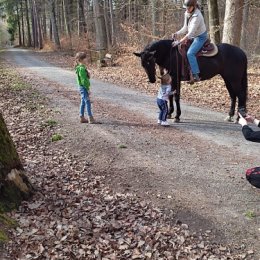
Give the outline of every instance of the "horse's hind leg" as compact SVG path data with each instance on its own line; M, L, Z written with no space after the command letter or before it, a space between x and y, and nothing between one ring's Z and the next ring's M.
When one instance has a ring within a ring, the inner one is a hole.
M170 95L169 98L169 103L168 112L168 116L166 117L171 118L172 116L173 111L174 113L173 97L173 95Z
M180 122L181 109L180 106L180 95L181 94L177 93L175 95L176 111L175 122Z
M233 119L235 113L236 101L236 95L232 89L232 84L231 84L226 80L224 80L231 100L231 103L229 112L228 116L224 119L229 122L233 122L234 121L234 117Z

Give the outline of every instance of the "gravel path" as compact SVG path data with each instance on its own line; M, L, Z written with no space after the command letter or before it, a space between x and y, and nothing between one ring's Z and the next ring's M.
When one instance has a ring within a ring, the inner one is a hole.
M128 185L130 190L149 199L153 202L170 210L178 208L178 212L174 217L181 219L195 229L213 229L226 239L239 244L249 244L258 249L260 245L260 195L259 190L253 189L244 178L245 169L259 165L260 151L258 144L248 142L242 137L240 125L224 122L225 114L182 104L182 110L181 123L177 124L172 123L171 127L167 129L155 127L157 110L155 98L139 92L92 79L92 91L94 98L100 106L98 110L93 106L98 118L103 112L112 113L121 113L122 117L133 117L147 119L147 127L140 128L136 125L120 124L120 121L108 122L104 119L101 125L97 125L89 130L96 134L97 138L107 137L111 143L126 143L128 148L119 160L114 154L113 175L110 179L110 183L117 189L122 189L122 185ZM54 102L64 118L66 128L75 131L82 131L82 127L76 128L75 116L78 112L78 105L73 100L77 93L74 73L51 65L35 58L29 50L11 49L4 54L6 59L22 67L21 71L31 73L41 79L58 84L58 88L49 86L41 87L43 92ZM85 145L72 139L71 145L79 150ZM246 219L245 213L252 210L257 216L252 219ZM169 199L174 197L174 201Z

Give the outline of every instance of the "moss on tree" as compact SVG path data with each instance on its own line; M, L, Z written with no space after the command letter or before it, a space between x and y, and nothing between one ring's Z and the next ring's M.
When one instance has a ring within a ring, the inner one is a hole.
M1 142L0 151L0 180L6 176L4 175L12 170L10 169L22 169L22 166L17 153L13 142L8 131L1 113L0 114L0 144Z
M21 163L13 142L4 121L4 120L0 112L0 144L1 142L0 151L0 211L11 210L16 207L20 204L22 200L27 199L31 196L33 189L31 184L25 174Z

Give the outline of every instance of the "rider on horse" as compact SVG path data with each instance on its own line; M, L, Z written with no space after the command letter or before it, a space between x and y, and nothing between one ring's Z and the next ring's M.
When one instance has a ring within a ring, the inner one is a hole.
M196 55L203 46L207 39L207 32L205 22L202 14L197 3L197 0L185 0L183 7L186 8L185 16L184 25L181 29L172 35L173 39L182 34L186 34L182 39L178 41L178 40L174 41L172 45L175 46L186 42L190 39L194 39L187 53L187 57L191 68L193 79L191 79L191 84L195 81L200 81L199 73L200 72L197 60Z

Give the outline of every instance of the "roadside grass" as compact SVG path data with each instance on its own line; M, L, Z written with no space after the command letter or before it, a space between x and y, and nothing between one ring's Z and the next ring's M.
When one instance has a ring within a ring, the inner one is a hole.
M19 93L20 98L21 98L25 101L24 104L26 104L22 107L28 110L33 111L40 110L43 106L40 96L39 92L33 89L33 88L30 84L25 82L18 72L12 68L12 67L5 64L0 61L0 87L1 91L10 93L10 92L14 94L12 95L16 95Z
M4 214L4 213L0 213L0 246L7 242L9 239L7 233L7 231L18 226L18 223L14 220Z
M256 217L256 213L252 210L248 210L245 214L245 216L249 219L254 219Z
M63 139L62 135L58 134L53 134L51 138L52 142L54 142L59 141Z
M123 149L127 148L127 146L123 144L119 144L118 147L119 149Z
M50 119L46 120L43 124L42 122L42 127L50 127L51 128L56 126L57 125L57 121L56 121L52 119Z

